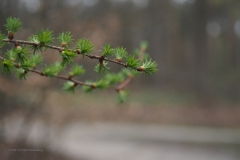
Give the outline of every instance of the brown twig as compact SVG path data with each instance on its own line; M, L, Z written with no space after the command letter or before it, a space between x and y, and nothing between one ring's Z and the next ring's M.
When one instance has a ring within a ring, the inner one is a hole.
M74 79L73 78L68 76L57 75L53 77L56 78L64 80L67 80L73 82L74 82L75 85L83 85L93 87L93 84L91 84L81 81ZM119 85L114 87L108 87L111 89L116 89L114 90L118 91L122 89L131 81L132 77L129 76L128 78ZM28 71L35 73L42 76L45 76L43 72L39 70L35 69L28 69ZM19 64L15 64L14 62L14 66L17 68L20 68ZM8 60L4 58L0 56L0 60Z
M128 76L127 79L125 79L122 83L115 87L116 91L118 91L122 90L132 81L133 77L132 76Z
M121 65L127 68L128 66L124 63L114 60L104 57L95 55L87 54L86 55L86 56L92 59L95 59L108 61L116 64ZM3 42L9 42L17 44L24 44L36 46L40 43L32 42L29 41L17 40L3 39ZM45 47L53 49L60 51L64 50L64 48L62 47L60 47L52 45L44 45ZM78 50L74 50L68 49L75 52L76 53L81 54Z
M139 56L139 60L142 61L143 61L144 56L146 49L145 48L141 48L140 51Z
M75 80L77 79L70 78L66 76L58 75L54 76L54 77L59 79L71 81L75 83L76 84L80 85L91 86L91 84L85 83L86 82ZM45 76L43 72L39 70L35 69L28 69L28 71L38 74L42 76ZM17 68L21 67L17 64L15 64L13 65ZM2 60L6 60L6 59L0 56L1 61Z

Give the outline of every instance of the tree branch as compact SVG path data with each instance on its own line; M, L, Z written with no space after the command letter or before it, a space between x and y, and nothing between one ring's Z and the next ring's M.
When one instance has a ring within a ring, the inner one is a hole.
M83 85L92 87L92 84L91 84L81 81L74 79L68 76L57 75L53 77L56 78L64 80L70 81L78 85ZM113 89L117 91L122 90L132 79L132 78L130 75L128 78L119 85L114 87L109 87L109 88ZM35 73L39 75L47 77L48 76L45 76L43 72L39 70L35 69L28 69L28 71ZM14 63L14 67L16 68L20 68L20 66L19 65ZM4 58L0 56L0 60L8 60Z
M104 57L95 55L87 54L86 55L86 56L92 59L99 59L97 60L103 59L103 60L111 62L116 64L121 65L127 68L128 66L124 63L114 60ZM29 41L17 40L3 39L3 42L8 42L18 44L24 44L36 46L40 43L32 42ZM64 50L64 48L62 47L60 47L52 45L44 45L44 47L45 47L53 49L60 51ZM68 50L73 51L76 53L81 54L78 50L74 50L70 49Z

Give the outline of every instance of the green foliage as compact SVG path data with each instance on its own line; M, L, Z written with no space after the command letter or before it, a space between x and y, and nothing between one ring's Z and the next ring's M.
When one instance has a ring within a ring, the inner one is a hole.
M26 60L27 62L27 57L29 53L25 47L17 46L14 51L16 54L16 62L21 64L25 63Z
M122 71L117 74L118 81L115 83L122 82L125 80L126 76Z
M60 71L61 72L64 68L61 64L60 62L56 62L52 64L53 65L48 66L43 69L43 75L47 76L48 77L54 77L58 75Z
M42 59L43 60L41 55L39 54L37 54L30 57L30 58L21 65L21 69L22 68L26 70L33 68L35 68L38 64L42 63Z
M47 29L46 30L42 29L36 33L36 35L35 39L39 41L39 45L41 46L45 46L46 47L45 45L52 43L54 40L53 36L53 32Z
M85 69L83 67L78 65L74 65L69 73L69 76L72 77L84 74L85 73Z
M37 44L35 45L29 45L29 47L32 51L33 50L34 55L36 52L37 51L38 51L42 52L46 50L46 47L42 44L40 42L37 35L33 35L31 36L27 39L31 42L33 42Z
M103 80L100 80L96 82L95 81L94 85L96 88L101 89L105 89L109 87L109 86L108 82Z
M7 50L6 55L7 59L13 61L14 62L16 60L17 56L16 51L15 53L14 49L9 49L11 50Z
M134 56L130 56L127 58L127 62L126 65L131 68L136 69L137 69L140 64L140 60L139 59L135 59Z
M122 79L120 74L116 74L112 73L113 74L108 73L110 74L106 74L104 78L102 79L108 83L108 85L113 85L119 82L125 80L123 79Z
M129 94L129 92L125 90L120 90L118 93L117 101L120 103L121 103L125 102Z
M53 32L47 29L46 30L42 29L35 34L37 35L33 35L28 38L29 41L35 43L35 45L30 45L29 48L34 51L34 55L36 51L40 51L41 52L45 51L47 47L46 45L52 43L54 40L53 36Z
M20 80L25 79L26 81L26 78L28 74L28 73L25 69L21 68L17 68L16 70L17 74L17 76Z
M6 28L6 29L9 33L13 33L13 34L22 29L21 26L22 26L22 22L17 18L13 18L11 17L7 19L6 22L8 22L4 25Z
M39 40L37 35L31 35L28 39L28 41L36 43L39 43Z
M35 34L29 37L28 41L18 40L12 40L14 37L14 33L21 29L22 22L17 18L13 18L9 17L5 26L8 31L8 38L12 41L4 40L6 36L0 32L0 48L7 43L2 41L7 41L15 44L15 48L6 51L4 55L6 58L0 56L0 73L4 73L11 74L14 70L19 80L26 79L29 73L33 72L40 75L48 77L54 77L68 81L63 84L63 89L70 92L75 92L78 85L82 85L82 90L85 92L90 92L95 89L115 89L118 93L118 101L121 103L126 100L128 94L127 90L123 90L136 74L143 73L149 76L157 71L157 63L146 57L145 51L148 46L147 42L142 42L139 49L135 55L128 55L124 47L111 48L110 44L106 44L101 50L102 54L101 56L89 54L94 50L93 44L87 39L80 39L77 41L75 49L68 49L69 45L73 40L73 35L69 32L61 32L56 39L60 42L61 46L49 45L54 42L53 31L42 29ZM76 77L85 73L85 69L81 66L74 63L74 58L78 56L78 54L82 54L84 58L86 56L92 59L96 59L100 62L93 69L98 73L104 73L104 76L95 82L89 81L84 82L76 79ZM43 62L43 58L40 54L36 54L36 52L43 52L48 49L51 49L59 51L61 58L61 62L56 62L38 70L37 66ZM108 62L114 63L126 67L117 73L108 73L109 67L107 67ZM66 68L64 67L71 67L68 72L68 76L60 75L58 74ZM111 59L108 57L115 57L115 59ZM23 46L27 44L27 47Z
M86 92L84 93L89 93L95 88L94 84L90 81L87 81L85 82L87 85L82 86L82 91Z
M114 49L112 48L111 48L110 44L106 44L103 48L102 46L103 50L102 51L102 56L107 57L113 54L114 53Z
M144 41L143 40L140 44L140 48L146 50L148 47L148 42Z
M117 61L122 61L122 59L127 57L128 55L128 53L127 53L125 48L121 47L116 47L118 48L114 49L115 56Z
M35 67L43 62L43 57L39 54L35 54L37 55L33 55L28 61L31 61L29 62L33 63L33 67L31 68L35 68Z
M5 35L1 33L1 30L0 32L0 48L2 48L5 44L3 41L3 40L6 36Z
M125 68L121 70L120 74L124 75L124 77L133 77L137 76L139 72L135 70L131 70L129 69Z
M74 82L68 81L66 82L65 82L63 86L63 90L70 92L73 92L73 94L76 90L77 86Z
M73 35L69 32L64 32L66 33L63 32L61 33L60 33L57 39L61 44L62 47L66 47L70 45L68 44L71 43L73 41L72 36Z
M139 71L145 72L144 73L144 74L149 75L150 75L154 74L157 70L157 64L154 60L153 63L151 59L149 60L145 60L141 66L139 67Z
M13 65L12 61L8 60L2 60L0 64L0 73L11 74L14 69L14 63Z
M98 74L102 72L102 73L106 74L110 68L108 67L107 66L108 63L104 61L102 63L98 63L94 68L94 71L98 73Z
M63 66L68 65L68 66L74 62L73 58L77 57L78 55L78 54L71 50L65 49L64 51L60 52L60 54L62 58L61 66L62 65Z
M94 47L92 43L90 43L88 39L82 39L78 40L78 41L76 45L76 49L83 55L83 57L87 54L91 53L93 51Z

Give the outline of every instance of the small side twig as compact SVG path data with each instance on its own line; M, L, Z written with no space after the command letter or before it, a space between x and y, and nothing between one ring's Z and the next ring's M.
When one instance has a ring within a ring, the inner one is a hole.
M132 76L128 76L127 79L125 79L122 83L115 87L116 91L118 91L122 90L132 81L133 77Z

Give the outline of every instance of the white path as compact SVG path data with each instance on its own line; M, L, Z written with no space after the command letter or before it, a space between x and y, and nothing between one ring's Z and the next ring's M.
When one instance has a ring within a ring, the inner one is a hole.
M213 128L201 127L177 126L154 125L140 124L114 123L104 123L98 122L94 123L80 122L74 122L60 129L53 126L48 126L40 122L36 122L32 123L27 126L21 125L22 121L20 119L16 121L7 121L4 126L6 138L10 141L22 137L27 138L28 142L34 145L44 144L48 146L50 150L62 153L76 159L83 158L87 160L240 160L240 129Z

